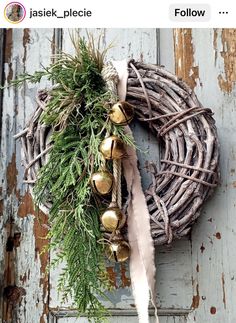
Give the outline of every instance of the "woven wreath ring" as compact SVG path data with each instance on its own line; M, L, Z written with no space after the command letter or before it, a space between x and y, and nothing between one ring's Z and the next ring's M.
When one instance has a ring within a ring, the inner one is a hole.
M180 79L160 66L145 64L131 60L128 67L129 75L128 79L126 100L135 106L136 120L147 125L156 137L161 147L161 168L148 160L148 169L152 176L152 183L145 193L150 216L152 235L156 245L170 243L173 239L180 238L188 234L199 215L204 202L209 196L213 189L217 185L219 177L219 146L215 124L212 111L203 107L197 98L193 90ZM51 147L50 138L51 129L39 123L39 117L45 108L46 102L50 99L45 91L40 91L36 97L37 107L27 126L17 137L21 137L23 156L23 161L25 168L25 181L30 185L31 193L39 170L46 162L48 153ZM45 212L49 211L51 205L49 201L42 208Z

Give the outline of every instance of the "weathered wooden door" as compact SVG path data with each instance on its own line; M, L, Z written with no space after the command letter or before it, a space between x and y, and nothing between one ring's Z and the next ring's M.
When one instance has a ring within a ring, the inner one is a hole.
M232 323L236 321L235 297L236 293L236 250L235 246L236 230L235 206L236 194L236 136L235 132L236 122L236 86L236 30L206 29L109 29L96 31L104 34L104 44L115 40L115 46L109 53L110 57L117 59L134 57L150 63L160 63L183 78L197 93L204 106L212 108L215 114L221 146L221 185L206 205L190 236L183 240L174 242L170 247L159 247L156 251L159 313L161 317L161 323L219 322ZM14 141L13 135L22 129L29 116L34 111L34 98L38 87L26 85L22 89L6 88L0 98L1 123L0 238L0 315L3 322L16 322L23 323L42 322L77 323L75 313L69 304L61 304L56 291L56 281L58 272L46 272L47 265L50 261L50 255L40 253L47 242L45 238L47 231L47 217L41 213L39 222L35 217L32 200L26 186L23 183L23 169L21 165L20 144ZM23 72L31 73L50 63L51 56L59 47L68 52L73 52L67 30L41 29L0 30L0 57L1 75L5 84ZM112 302L106 305L112 309L111 322L137 322L127 269L124 265L107 269L117 291L111 296ZM158 151L157 144L150 135L136 127L135 134L137 141L149 150L149 159L158 160ZM148 186L149 178L143 173L143 185ZM139 156L142 165L146 156ZM42 81L39 87L50 85ZM78 322L86 322L86 318L81 318Z

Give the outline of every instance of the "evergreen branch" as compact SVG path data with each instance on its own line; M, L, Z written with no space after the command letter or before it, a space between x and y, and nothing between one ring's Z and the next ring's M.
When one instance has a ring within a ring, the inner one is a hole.
M57 60L42 71L36 72L32 75L28 74L21 75L10 84L18 87L25 82L37 83L44 77L56 84L49 92L50 99L47 103L46 110L42 113L40 121L52 127L53 133L51 138L53 145L47 162L40 170L34 190L35 200L38 205L50 200L52 204L49 215L50 231L48 237L50 241L49 247L57 253L51 265L56 266L62 261L64 265L58 283L58 287L64 299L72 298L80 316L87 315L89 322L102 323L106 321L107 311L102 302L106 297L106 291L112 288L106 270L104 258L104 245L100 243L102 236L100 229L98 201L92 193L89 183L93 171L99 169L101 165L101 155L99 151L99 147L104 136L107 131L119 135L124 142L129 145L134 145L132 138L125 134L123 128L112 125L107 122L108 111L106 103L111 101L111 94L107 92L101 74L106 51L100 52L96 47L91 37L86 45L83 39L73 40L76 51L75 57L61 52Z

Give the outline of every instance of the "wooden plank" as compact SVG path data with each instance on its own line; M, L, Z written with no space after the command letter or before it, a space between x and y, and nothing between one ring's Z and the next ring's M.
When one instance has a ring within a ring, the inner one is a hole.
M234 246L236 221L235 217L236 181L235 162L236 156L236 138L235 97L236 67L235 63L236 53L236 29L194 29L192 30L176 30L174 34L175 46L175 62L176 70L196 91L200 100L206 107L210 107L214 111L221 147L221 183L212 197L206 204L197 223L193 228L192 239L192 262L194 295L192 305L195 310L189 317L189 321L198 323L207 322L236 322L236 316L234 297L236 292L235 269L236 250Z
M167 248L166 246L159 247L156 251L157 273L157 283L158 301L159 307L166 313L170 313L169 309L171 308L178 311L189 309L192 301L191 259L191 253L190 245L188 240L183 239L179 241ZM108 295L110 302L105 303L107 307L113 309L123 309L132 311L134 307L134 302L130 288L124 279L129 279L129 275L128 270L124 271L122 265L118 265L114 267L110 264L109 268L111 274L112 271L114 281L116 286L114 291ZM60 267L55 271L51 271L50 280L51 289L50 294L51 298L50 303L50 309L55 311L58 307L66 310L71 308L73 302L61 303L56 287L58 275L60 271ZM67 313L71 316L71 311Z
M194 280L197 291L197 284L200 298L199 309L196 313L196 319L199 323L204 319L210 322L232 322L236 321L236 314L234 300L234 296L236 292L235 274L236 266L236 249L232 248L235 238L235 233L236 221L235 217L236 181L235 167L236 153L236 135L235 130L236 124L235 111L236 113L235 100L235 94L236 68L235 64L236 52L235 44L236 42L236 30L207 30L207 34L202 31L193 30L193 42L195 49L195 60L199 65L199 80L196 90L203 103L213 109L215 116L221 147L221 184L203 211L204 216L200 219L198 228L194 228L193 235L193 268ZM203 55L200 49L200 44L204 44L204 49L208 55Z
M32 321L43 323L47 321L48 301L48 278L45 272L48 259L48 254L40 255L41 250L47 241L43 239L48 231L41 225L46 222L46 217L41 213L41 222L36 220L32 200L26 187L22 185L23 171L21 164L20 142L14 142L13 135L24 128L25 123L35 108L35 94L38 86L28 85L20 89L12 88L4 89L3 106L3 117L1 151L1 163L2 171L0 172L2 188L1 193L4 201L0 218L0 244L5 247L0 249L0 284L6 293L8 287L14 285L18 286L23 298L16 308L16 302L11 303L6 299L1 302L1 317L4 322L17 322L32 323ZM42 68L41 64L48 66L53 49L51 46L54 41L54 29L8 29L6 36L4 75L6 84L21 73L26 72L32 73L36 70ZM46 86L45 80L38 87ZM20 301L20 297L16 300Z
M5 33L5 29L0 29L0 85L4 84L3 83L3 69L4 51ZM3 92L4 91L0 90L0 144L1 142L1 137L2 119L2 104ZM1 209L0 211L1 213Z
M109 319L109 323L138 323L138 319L137 317L123 316L115 316ZM160 317L160 323L186 323L186 317L166 316L162 317ZM89 321L85 318L81 318L79 319L73 318L69 317L71 318L60 318L55 322L62 323L86 323ZM154 323L155 321L156 320L152 317L150 317L150 323ZM51 323L54 323L54 321L51 321Z

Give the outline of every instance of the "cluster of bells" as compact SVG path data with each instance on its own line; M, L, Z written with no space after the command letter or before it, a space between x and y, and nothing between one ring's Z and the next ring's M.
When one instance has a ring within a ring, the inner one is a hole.
M107 247L106 252L108 259L118 262L126 261L129 257L130 253L130 249L129 244L125 241L120 232L120 231L124 226L126 222L126 216L120 209L116 203L111 203L109 207L102 213L100 219L103 226L106 231L111 233L111 238ZM120 159L124 157L125 153L125 144L118 136L112 135L103 140L100 146L100 151L105 159L108 160ZM91 185L94 192L100 195L107 195L112 191L114 182L113 176L105 167L101 170L91 175ZM109 113L109 117L111 122L117 125L127 125L132 120L134 113L133 106L123 100L113 105Z

